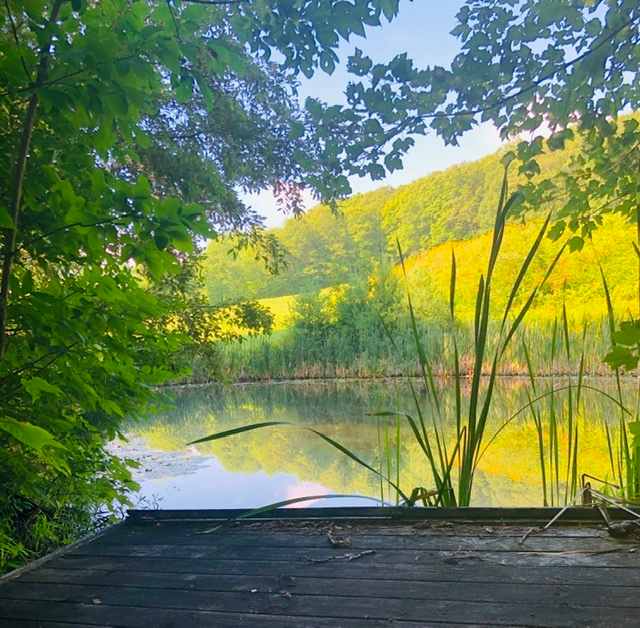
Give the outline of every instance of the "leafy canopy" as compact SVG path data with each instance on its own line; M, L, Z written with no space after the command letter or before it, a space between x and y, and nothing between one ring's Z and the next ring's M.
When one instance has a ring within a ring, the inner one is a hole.
M570 3L559 0L468 0L458 13L453 35L460 41L461 50L448 68L437 66L420 67L403 52L387 62L377 62L358 50L348 59L352 80L347 88L347 105L327 107L317 102L308 103L311 114L323 120L322 130L328 151L340 169L378 179L402 167L402 158L413 145L415 136L433 131L451 145L480 122L493 122L503 137L522 140L515 151L523 174L533 176L540 172L538 155L563 148L568 140L579 136L583 152L574 156L566 175L527 188L530 205L562 200L559 217L565 221L553 232L557 237L566 225L586 237L600 221L602 212L621 211L630 215L636 210L632 196L637 190L640 131L636 119L619 120L620 114L637 110L640 105L640 59L637 54L640 20L640 7L635 0L582 0Z

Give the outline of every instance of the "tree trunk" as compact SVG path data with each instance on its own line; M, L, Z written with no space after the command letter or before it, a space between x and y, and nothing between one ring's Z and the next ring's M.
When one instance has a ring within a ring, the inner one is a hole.
M38 89L47 79L49 65L51 42L50 36L41 49L36 81L33 86L33 93L28 104L22 131L18 154L14 171L10 213L13 224L12 228L6 230L2 264L2 276L0 282L0 361L6 353L8 339L6 331L8 315L9 285L17 242L18 230L26 169L36 117L39 99L38 94ZM58 19L59 13L64 0L55 0L48 23L50 24Z

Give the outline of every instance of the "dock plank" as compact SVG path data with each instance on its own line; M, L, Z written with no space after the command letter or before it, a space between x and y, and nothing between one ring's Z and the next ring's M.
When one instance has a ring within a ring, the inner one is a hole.
M632 567L640 565L640 552L637 545L627 546L614 543L594 551L567 547L561 551L541 551L524 548L503 551L483 548L478 549L462 546L448 550L418 549L407 550L390 548L382 549L362 548L342 551L343 554L369 550L374 552L363 557L363 562L376 562L390 565L436 561L452 564L462 561L488 564L519 565L524 568L532 566L569 566L582 565L592 567ZM335 560L335 548L262 547L258 546L239 547L219 545L211 546L198 546L162 544L130 545L98 544L89 550L92 556L110 557L161 558L193 561L195 566L203 561L230 559L258 559L279 562L305 562L311 565L325 561ZM70 552L70 555L86 556L88 549L84 547Z
M115 628L257 628L346 628L424 628L425 623L405 622L391 622L387 620L346 619L303 617L295 617L284 615L267 615L256 613L234 613L164 608L150 608L142 606L123 607L119 606L78 604L71 602L61 602L57 603L19 600L7 600L0 607L0 613L4 610L9 617L4 618L0 615L0 628L12 628L19 624L35 628L57 628L62 622L54 618L76 617L80 625L99 626L109 626ZM30 619L35 615L48 618L37 620ZM456 624L447 624L451 628ZM489 624L474 624L478 626ZM77 628L78 623L72 624Z
M177 531L162 531L132 535L122 531L117 534L103 537L93 547L124 546L139 547L153 545L170 545L175 547L244 548L298 549L313 548L325 549L329 544L326 530L303 534L273 531L266 534L261 531L236 532L214 531L207 534L207 529L199 530L195 529L181 533ZM439 550L466 549L500 551L512 551L533 550L550 552L566 550L568 537L530 536L522 543L523 534L519 536L505 537L498 530L492 535L481 536L405 535L392 536L363 533L356 529L355 535L350 528L333 531L336 536L349 537L355 549L402 549ZM603 534L597 537L571 537L571 548L575 550L603 550L611 548L611 538ZM618 541L621 547L627 544L630 548L640 545L640 538L629 542Z
M471 587L467 581L460 582L452 578L404 581L387 579L319 577L310 575L300 577L286 576L180 574L128 571L42 569L36 573L25 577L21 581L39 584L57 584L90 585L96 587L127 587L219 592L272 593L287 592L297 595L326 595L338 598L362 595L403 599L419 599L423 597L427 586L430 599L481 602L491 602L496 599L514 602L534 603L546 597L552 597L558 602L583 602L591 606L640 608L640 585L633 587L602 585L587 586L561 583L536 584L524 583L520 586L514 586L513 582L488 583L480 579Z
M500 513L492 521L486 509L476 524L469 524L462 512L448 521L394 521L386 517L356 517L347 509L340 509L341 518L319 520L315 511L309 521L296 512L295 520L249 522L227 526L202 535L224 517L212 512L161 515L140 513L91 541L71 548L32 568L0 581L0 626L115 626L125 628L157 626L301 628L414 628L433 625L464 626L636 626L640 603L640 539L624 542L610 538L592 519L575 513L578 522L521 540L528 529L521 512L513 526L500 523L514 512ZM349 537L349 547L333 547L326 533L330 528L338 537Z
M149 558L76 556L66 556L48 563L52 567L71 570L99 569L109 571L126 572L138 570L156 573L179 574L228 575L288 575L302 577L310 575L331 577L343 579L350 578L389 579L407 581L457 580L463 582L512 582L520 585L535 584L567 584L623 586L640 586L640 570L636 567L602 567L597 569L581 566L562 566L551 569L544 567L529 567L525 570L518 565L487 565L464 561L453 562L397 564L391 569L385 563L340 562L338 570L334 562L312 564L297 562L280 562L264 560L229 560L201 561L197 564L189 560Z
M491 537L497 534L505 538L520 538L534 526L534 521L528 525L493 522L472 523L440 521L389 522L374 519L352 520L303 520L296 519L277 521L194 521L190 520L178 521L171 520L147 521L133 520L126 525L114 528L107 535L121 535L125 538L144 538L148 536L150 527L154 529L154 534L172 536L178 538L217 528L223 529L226 535L243 534L250 532L270 533L285 532L295 535L313 535L337 526L346 530L355 528L362 534L370 533L379 536L415 536L426 535L434 537L471 537L478 538ZM541 534L546 538L599 538L608 537L603 523L594 521L570 526L552 526Z
M250 592L216 592L128 587L111 587L62 584L9 583L1 595L0 599L15 599L54 602L72 602L83 605L132 607L136 606L151 609L167 609L279 615L308 618L397 620L420 621L424 620L465 622L475 621L481 612L484 621L498 625L513 625L519 623L527 625L564 626L570 621L583 626L593 622L606 621L615 626L637 626L637 610L631 607L611 607L589 606L586 598L570 601L553 599L553 607L540 605L538 600L528 603L517 601L499 600L495 597L476 602L465 599L437 599L384 597L384 604L379 603L380 598L365 595L353 596L315 595Z

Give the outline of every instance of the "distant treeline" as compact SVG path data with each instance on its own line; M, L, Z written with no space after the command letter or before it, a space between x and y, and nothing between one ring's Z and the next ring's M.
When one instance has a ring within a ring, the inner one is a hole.
M317 291L322 288L351 281L354 275L360 276L368 274L372 268L396 260L396 238L408 256L448 241L466 239L488 231L493 225L503 169L500 162L505 149L479 160L454 166L443 171L433 173L410 184L398 188L384 187L368 193L355 195L339 204L337 215L324 205L315 206L300 218L291 218L280 228L271 230L283 248L286 270L274 276L256 258L255 252L248 247L233 256L228 255L235 245L235 240L223 238L209 243L204 264L205 284L210 301L214 303L279 296ZM558 173L567 162L573 148L544 155L538 159L546 177ZM511 185L526 181L514 167Z

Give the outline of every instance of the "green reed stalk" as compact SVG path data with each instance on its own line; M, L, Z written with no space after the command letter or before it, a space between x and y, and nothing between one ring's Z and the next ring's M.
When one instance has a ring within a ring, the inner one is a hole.
M549 505L547 490L547 478L545 458L544 433L540 411L534 402L528 390L527 397L529 402L531 415L536 429L542 486L543 502L544 508ZM522 344L526 362L530 385L534 396L537 394L536 378L527 344L523 336Z
M449 455L447 448L448 439L442 428L442 410L438 391L434 384L432 366L423 348L417 328L417 322L410 292L407 287L407 302L423 384L434 404L441 425L436 424L434 418L431 434L426 430L423 412L414 385L410 383L418 420L408 417L409 423L429 463L438 493L438 504L456 506L470 506L474 478L482 447L500 361L538 293L550 275L564 249L562 247L543 278L529 295L512 320L510 315L522 284L547 230L550 215L545 221L520 268L500 320L500 329L495 341L489 334L489 322L492 318L491 295L493 275L499 256L508 214L518 197L512 196L507 200L507 186L505 170L486 272L480 276L476 297L473 343L473 364L469 403L465 414L460 393L461 383L458 348L455 331L456 258L452 253L449 303L454 352L453 374L456 388L455 412L456 430L454 441L454 455ZM484 391L481 386L484 366L487 361L491 366ZM398 242L398 250L403 273L407 283L407 273L401 248ZM458 473L457 490L453 487L452 478L454 464Z
M400 421L400 417L396 416L396 485L400 487L401 465L401 436ZM400 501L400 495L398 491L396 491L396 505L399 505Z
M379 417L377 419L377 437L378 443L379 473L378 473L380 492L380 503L383 508L385 503L384 494L384 485L383 480L384 476L383 471L383 454L381 434L381 421Z
M385 423L384 434L384 455L386 466L386 477L391 478L392 474L391 447L389 433L389 427L387 423ZM391 503L391 486L389 486L388 489L389 490L388 497Z

